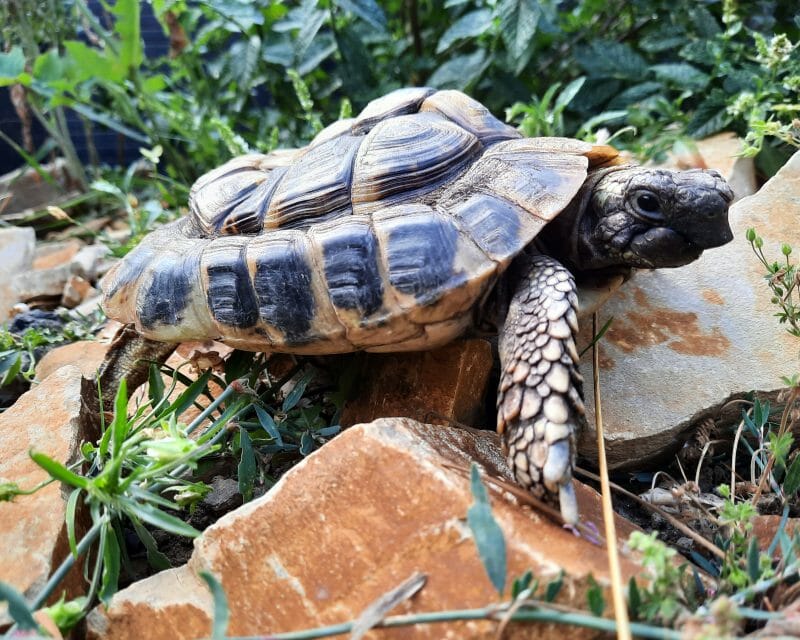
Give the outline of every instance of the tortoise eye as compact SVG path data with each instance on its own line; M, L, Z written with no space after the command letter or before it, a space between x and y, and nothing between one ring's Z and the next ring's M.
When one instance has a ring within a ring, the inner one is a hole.
M661 203L657 197L648 191L646 191L636 196L636 207L637 211L641 217L652 222L660 222L664 217L661 212Z
M637 205L644 213L660 213L660 207L658 199L653 194L647 193L639 195L636 201Z

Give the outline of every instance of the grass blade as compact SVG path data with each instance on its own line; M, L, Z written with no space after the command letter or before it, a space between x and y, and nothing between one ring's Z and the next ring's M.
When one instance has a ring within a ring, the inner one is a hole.
M502 596L506 579L506 546L503 532L493 516L489 502L487 490L481 481L477 465L473 463L471 469L471 490L474 501L467 514L468 524L472 532L479 556L490 580L497 591Z
M222 586L218 580L209 571L202 571L198 574L206 583L211 592L214 606L213 624L212 631L211 640L224 640L226 636L230 616L230 612L226 595Z

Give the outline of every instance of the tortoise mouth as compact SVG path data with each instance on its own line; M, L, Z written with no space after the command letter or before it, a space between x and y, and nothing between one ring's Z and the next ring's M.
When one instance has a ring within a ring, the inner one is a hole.
M700 257L706 247L705 247L675 230L665 227L657 227L650 229L636 237L630 242L628 253L630 257L631 266L643 266L649 268L664 268L684 266Z

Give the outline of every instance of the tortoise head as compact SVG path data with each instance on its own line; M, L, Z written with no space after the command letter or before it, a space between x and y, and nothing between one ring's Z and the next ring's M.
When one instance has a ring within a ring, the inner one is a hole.
M616 167L600 172L586 183L591 192L584 200L587 204L576 227L577 237L573 246L578 254L572 258L581 269L599 269L616 266L648 268L683 266L698 258L703 250L727 244L734 237L728 222L728 210L733 198L733 191L719 173L709 170L678 171L643 167Z

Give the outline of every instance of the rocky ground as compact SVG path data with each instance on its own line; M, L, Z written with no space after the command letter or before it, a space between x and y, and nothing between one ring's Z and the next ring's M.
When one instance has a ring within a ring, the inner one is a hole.
M466 516L474 499L469 480L469 463L475 461L489 477L510 480L493 431L468 428L491 426L492 348L488 341L468 339L428 353L366 356L357 361L362 381L340 415L343 431L293 467L265 493L242 505L235 465L223 464L213 472L213 488L190 519L203 532L191 548L162 539L175 567L131 582L104 605L97 606L74 634L99 639L204 637L211 633L213 600L199 573L210 571L223 586L231 611L229 634L265 634L316 627L357 619L370 604L418 572L427 576L422 590L393 609L392 614L485 607L501 601L482 564ZM754 390L776 406L782 377L797 371L797 341L777 327L760 268L745 239L745 229L755 226L772 250L797 238L796 212L800 198L800 153L756 193L752 164L732 157L739 142L723 135L699 145L706 164L730 177L739 197L730 214L736 241L677 271L640 272L599 311L600 322L615 318L600 344L600 373L607 453L617 481L641 493L658 502L673 518L690 523L698 514L687 493L701 499L732 473L723 461L742 409L736 402ZM0 421L0 478L29 490L49 478L28 452L39 451L66 464L79 460L81 445L99 438L97 415L91 415L92 378L108 353L115 327L106 327L93 338L61 346L37 345L35 375L8 396ZM89 337L98 300L96 284L112 261L105 246L72 239L41 243L30 228L0 229L0 313L18 333L28 324L84 322L76 337ZM576 535L492 483L491 508L505 536L510 579L531 570L542 584L561 579L558 604L585 609L586 595L596 580L608 596L609 574L605 547L590 535ZM0 578L32 600L70 551L65 523L69 491L56 481L35 492L0 504ZM639 527L662 529L686 555L704 548L632 499L620 498L617 527L624 580L642 574L641 557L625 544L628 534ZM384 630L379 637L416 638L494 638L498 623L478 620ZM222 371L231 351L222 345L184 345L171 360L172 367L190 359L179 394L204 367ZM576 480L583 522L603 530L598 492ZM561 638L564 626L537 624L510 626L505 638ZM88 589L77 563L54 596L78 597ZM591 468L596 460L595 434L589 431L580 442L582 465ZM756 533L765 547L778 524L774 516L757 520ZM277 358L268 366L290 373L295 362ZM595 637L596 631L569 629L569 637ZM581 365L588 381L592 375L590 350ZM92 526L88 513L78 513L78 529ZM655 470L671 472L676 483L654 476ZM587 384L587 407L594 407L591 384ZM153 573L142 567L132 578Z

